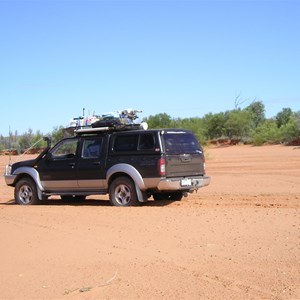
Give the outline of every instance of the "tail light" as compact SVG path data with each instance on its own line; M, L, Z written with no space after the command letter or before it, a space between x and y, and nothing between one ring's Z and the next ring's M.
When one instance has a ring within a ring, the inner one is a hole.
M203 154L203 173L205 176L206 172L206 168L205 157Z
M160 158L158 162L158 167L159 175L161 176L165 176L166 172L165 164L165 160L164 158Z

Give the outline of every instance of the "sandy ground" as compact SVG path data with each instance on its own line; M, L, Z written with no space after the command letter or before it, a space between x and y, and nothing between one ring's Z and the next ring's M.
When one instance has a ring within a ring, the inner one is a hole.
M159 202L149 201L144 207L118 208L110 206L107 197L92 197L82 204L62 202L54 199L42 205L25 207L13 204L13 189L5 186L4 177L0 177L0 299L300 299L300 224L299 220L300 194L300 149L295 147L273 146L254 147L248 146L236 146L219 148L206 148L207 173L212 176L211 185L178 202ZM8 157L0 157L0 170L8 162Z

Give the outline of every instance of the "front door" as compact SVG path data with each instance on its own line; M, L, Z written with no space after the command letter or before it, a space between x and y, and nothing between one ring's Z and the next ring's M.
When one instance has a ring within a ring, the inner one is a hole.
M62 191L71 190L76 191L78 188L77 177L76 173L77 155L79 142L78 138L71 138L67 139L64 139L53 148L50 151L38 164L37 168L39 173L42 184L46 191Z

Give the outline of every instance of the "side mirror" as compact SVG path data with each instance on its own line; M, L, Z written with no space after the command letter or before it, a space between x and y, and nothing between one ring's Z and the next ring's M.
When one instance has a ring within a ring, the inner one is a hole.
M75 154L74 153L70 153L66 155L67 160L68 159L71 159L75 157Z
M45 136L44 135L43 140L47 142L47 148L50 148L51 146L51 137L47 136Z

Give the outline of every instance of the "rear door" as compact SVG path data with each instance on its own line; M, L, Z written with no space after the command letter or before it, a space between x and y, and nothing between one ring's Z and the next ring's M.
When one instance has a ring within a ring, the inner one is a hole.
M204 158L203 151L193 133L189 131L172 130L168 131L167 130L162 133L162 140L164 145L166 156L166 177L171 177L199 176L204 174Z
M101 189L105 187L105 165L107 149L106 142L107 136L94 136L90 137L86 137L82 138L81 142L81 146L79 150L76 172L77 172L77 176L79 189L93 190L97 190Z

